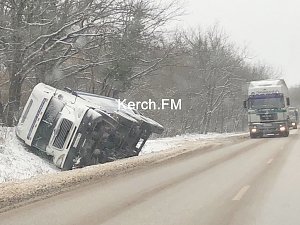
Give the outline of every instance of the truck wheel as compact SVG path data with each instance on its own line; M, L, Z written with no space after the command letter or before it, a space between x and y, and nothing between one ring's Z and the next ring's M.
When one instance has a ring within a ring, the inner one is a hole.
M283 138L284 137L288 137L289 135L289 131L284 131L286 132L282 133Z
M297 129L297 123L294 127L293 125L293 129Z
M257 135L252 133L250 133L250 138L252 138L250 139L257 138Z

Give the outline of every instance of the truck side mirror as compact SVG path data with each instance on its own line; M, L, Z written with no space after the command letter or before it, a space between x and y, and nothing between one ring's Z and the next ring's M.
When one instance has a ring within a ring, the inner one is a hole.
M287 104L287 106L290 106L290 98L288 97L286 98Z
M247 101L243 101L243 105L246 110L247 108Z

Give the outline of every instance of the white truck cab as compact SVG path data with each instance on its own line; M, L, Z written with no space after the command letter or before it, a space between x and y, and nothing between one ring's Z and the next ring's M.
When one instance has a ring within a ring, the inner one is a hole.
M16 129L16 135L28 145L36 148L52 156L53 156L53 161L56 166L63 168L67 156L72 142L84 116L89 109L87 106L76 101L76 97L66 92L61 91L41 83L40 82L33 90L26 104Z
M289 136L289 118L287 109L290 104L290 102L287 85L283 79L269 79L267 80L252 81L248 83L248 97L246 101L244 101L244 106L248 111L248 121L250 136L252 138L261 137L265 135L274 134L272 135Z
M56 166L65 170L71 169L75 166L84 166L111 161L117 159L138 155L145 143L152 133L163 133L163 127L158 123L148 118L136 113L126 106L122 109L118 111L118 101L115 99L88 93L80 92L76 92L66 88L66 91L59 90L47 85L41 83L35 86L24 108L16 129L16 135L28 145L45 153L53 157L53 162Z

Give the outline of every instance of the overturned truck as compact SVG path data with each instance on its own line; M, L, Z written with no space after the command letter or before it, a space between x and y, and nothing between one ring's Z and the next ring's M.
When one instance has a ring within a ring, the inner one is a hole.
M119 159L138 155L145 143L152 133L161 134L164 130L163 126L153 120L142 115L136 110L130 108L116 99L83 92L75 91L67 88L63 91L41 83L35 86L24 108L16 128L16 135L28 145L45 153L53 157L53 163L58 167L64 170L107 162Z

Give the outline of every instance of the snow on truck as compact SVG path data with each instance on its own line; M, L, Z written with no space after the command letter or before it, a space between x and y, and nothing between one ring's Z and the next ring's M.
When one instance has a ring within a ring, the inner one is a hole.
M115 99L88 93L74 91L65 87L65 91L59 90L47 85L41 83L35 86L24 108L16 128L16 135L27 145L46 153L48 155L52 156L53 162L56 166L64 170L69 170L73 168L103 163L117 159L129 157L138 155L145 143L152 133L156 133L161 134L164 130L163 126L153 120L142 115L136 110L130 108L124 104L120 107L120 102Z
M272 80L270 79L268 80L252 81L248 83L248 99L244 103L244 108L248 109L248 122L250 134L251 138L261 137L264 135L272 134L286 137L289 136L289 120L288 107L290 104L290 102L287 85L283 79Z

